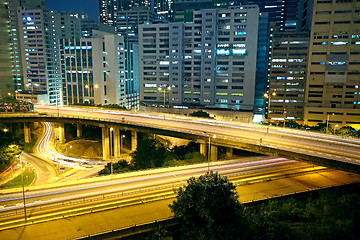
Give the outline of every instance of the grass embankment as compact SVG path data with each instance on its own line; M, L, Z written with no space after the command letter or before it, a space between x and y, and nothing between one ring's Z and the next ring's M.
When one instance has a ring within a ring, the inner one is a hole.
M22 178L21 174L6 183L2 185L0 185L0 188L20 187L22 186ZM35 178L35 174L34 171L32 171L26 170L25 172L24 170L23 176L24 186L28 186L33 182Z

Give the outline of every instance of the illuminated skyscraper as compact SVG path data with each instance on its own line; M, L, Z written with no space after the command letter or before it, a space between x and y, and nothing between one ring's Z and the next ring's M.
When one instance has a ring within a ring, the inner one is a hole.
M311 24L312 4L313 0L240 0L244 4L256 4L260 7L260 12L265 13L265 12L269 13L269 22L275 22L275 28L281 31L292 31L309 30L309 27Z
M310 39L309 54L309 59L305 97L304 120L306 124L312 125L329 122L332 127L336 125L351 125L356 128L360 128L360 17L359 13L360 9L360 2L347 0L326 0L314 2L314 7Z
M194 11L194 23L186 23L180 22L164 24L144 24L139 27L140 88L140 100L147 104L162 104L164 100L171 105L201 105L210 107L239 109L244 110L254 110L254 98L259 12L258 7L253 5L248 6L234 7L227 9L210 9Z

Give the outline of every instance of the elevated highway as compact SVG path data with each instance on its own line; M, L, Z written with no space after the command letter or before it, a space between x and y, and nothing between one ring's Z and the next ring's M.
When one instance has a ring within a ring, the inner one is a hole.
M107 110L94 108L76 107L65 107L61 108L47 107L36 107L36 113L18 114L0 114L0 121L15 121L20 122L45 121L62 122L110 127L115 126L121 129L151 133L193 140L200 142L202 153L206 154L207 146L209 146L209 154L213 156L217 155L217 146L227 147L229 149L236 148L263 154L310 162L321 165L356 173L360 173L360 140L356 139L344 138L336 136L276 127L226 122L221 122L213 120L190 118L172 115L165 115L138 113L126 111Z

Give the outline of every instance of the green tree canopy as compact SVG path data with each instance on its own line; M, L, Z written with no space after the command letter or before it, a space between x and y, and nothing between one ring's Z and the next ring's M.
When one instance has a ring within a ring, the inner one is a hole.
M201 110L197 110L199 111L196 111L192 113L189 114L189 116L198 117L207 118L211 118L209 114L208 113Z
M201 239L205 240L232 239L246 239L245 228L245 219L243 216L243 208L238 200L238 196L235 190L235 186L225 178L216 173L209 172L197 179L193 177L187 181L187 186L181 188L177 191L177 199L170 206L171 210L174 214L175 218L178 218L182 235L182 239Z
M161 143L154 139L150 138L145 138L141 140L143 141L139 141L135 152L131 153L132 161L133 166L134 165L135 169L145 169L150 168L161 167L164 161L167 152L165 147Z

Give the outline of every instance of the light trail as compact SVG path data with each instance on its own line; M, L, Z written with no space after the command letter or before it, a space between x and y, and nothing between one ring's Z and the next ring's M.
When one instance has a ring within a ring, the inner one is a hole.
M47 122L44 122L45 130L45 132L40 140L38 145L37 145L36 149L40 156L46 159L49 159L57 163L68 166L74 168L78 168L83 169L86 167L81 167L80 164L92 164L96 163L98 164L100 162L91 161L84 159L65 156L59 153L51 147L49 143L52 142L56 144L55 141L53 134L54 131L51 123Z
M33 194L31 195L27 194L26 199L36 198L38 197L54 195L63 194L73 193L69 198L78 197L73 192L79 192L84 190L88 190L94 192L97 194L105 194L99 189L101 188L132 183L138 183L135 185L139 186L141 185L139 182L152 180L151 181L157 180L161 183L161 179L168 178L179 177L185 176L185 178L180 178L184 180L190 175L199 176L207 171L207 166L203 166L199 167L194 166L192 169L186 170L180 170L167 172L155 175L150 175L137 177L137 178L128 180L120 179L114 182L108 183L100 183L93 186L79 186L75 189L69 189L38 194ZM295 164L297 162L293 160L289 160L284 158L273 158L271 159L266 159L253 161L249 162L232 164L227 165L213 166L209 169L212 171L227 175L236 173L240 175L246 172L262 168L275 167L283 165ZM11 201L20 200L23 198L21 196L17 196L12 198L2 199L0 197L0 202L4 202ZM107 191L114 192L112 191L117 191L120 189L112 188ZM178 181L179 178L175 180Z

